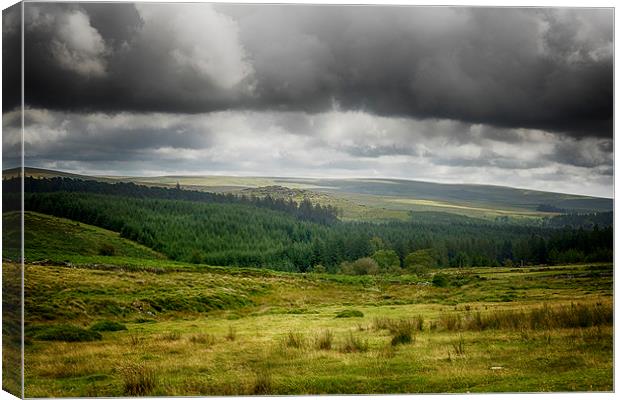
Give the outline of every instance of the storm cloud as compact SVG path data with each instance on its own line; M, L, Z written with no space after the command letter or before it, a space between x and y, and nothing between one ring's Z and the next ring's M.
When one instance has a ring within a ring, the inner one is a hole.
M613 169L613 154L609 145L612 140L596 138L586 139L564 138L543 131L503 128L495 128L499 138L487 137L481 126L448 120L416 120L408 118L381 117L358 111L334 111L318 114L301 112L223 111L206 114L136 113L79 113L27 108L25 115L28 134L25 143L26 165L92 174L127 175L200 174L320 177L377 177L410 178L451 183L506 184L548 190L606 196L610 195ZM19 112L5 114L4 130L9 138L19 133ZM5 150L20 145L7 139L4 143ZM501 140L503 136L520 138L509 142Z
M28 3L25 12L26 103L36 107L81 111L118 111L196 113L233 109L323 112L337 107L385 116L404 116L422 119L439 118L504 127L543 129L575 136L611 137L612 127L612 11L600 9L516 9L343 6L163 4L52 4Z
M609 196L613 194L613 13L611 9L421 7L127 3L25 3L25 164L76 172L123 175L206 174L336 177L389 177L457 183L507 184L544 190ZM5 84L3 113L4 147L18 151L20 91ZM19 27L14 8L3 14L4 57L19 55ZM3 73L4 82L19 82L19 70L8 68Z

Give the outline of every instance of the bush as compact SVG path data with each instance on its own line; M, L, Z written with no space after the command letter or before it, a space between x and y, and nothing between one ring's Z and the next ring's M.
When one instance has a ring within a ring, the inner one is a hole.
M72 325L51 325L53 326L42 327L36 330L33 336L36 339L50 341L83 342L101 340L102 338L100 333L90 330L85 329Z
M377 250L371 257L379 266L382 272L390 270L400 270L400 260L398 254L393 250Z
M435 256L435 252L431 249L421 249L408 254L405 258L404 261L405 268L409 271L417 275L426 275L431 267L432 268L437 267L437 262Z
M106 243L101 246L99 250L99 255L106 256L114 256L116 253L115 247L111 245Z
M203 256L201 252L197 250L193 250L190 256L190 263L196 264L200 264L203 260L204 257Z
M137 323L141 323L139 324L146 323L154 323L157 321L153 319L144 318L140 317L133 322Z
M345 310L341 311L336 314L336 318L351 318L356 317L360 318L365 316L364 315L362 311L352 309L350 310Z
M312 269L312 272L317 273L326 273L327 271L326 267L320 264L317 264L319 265L315 265Z
M90 330L100 332L105 332L103 331L109 332L116 331L127 330L126 326L123 324L117 322L105 320L104 321L100 321L94 324L90 327Z
M154 373L143 364L127 363L129 364L122 365L119 369L124 388L124 396L145 396L152 393L156 385L156 379Z
M433 287L434 286L439 287L447 287L449 283L448 278L443 274L435 274L432 280Z
M344 274L353 275L374 275L378 274L379 270L379 266L375 260L369 257L364 257L366 258L361 258L351 263L345 262L341 263L340 272Z

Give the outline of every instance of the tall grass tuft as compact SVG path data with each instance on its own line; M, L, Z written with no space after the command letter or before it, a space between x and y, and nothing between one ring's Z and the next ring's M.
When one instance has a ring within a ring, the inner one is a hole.
M225 339L231 341L235 341L237 336L236 331L236 329L231 325L229 325L228 331L226 335L225 334Z
M254 383L251 389L251 394L258 395L266 395L271 394L273 389L272 378L270 371L266 369L262 369L255 374L255 378Z
M450 331L458 331L463 329L463 323L462 318L460 314L451 313L442 315L441 314L438 325L444 329Z
M401 344L408 344L415 340L413 333L414 330L417 326L416 321L412 320L401 320L397 322L393 322L390 328L392 335L391 345L394 346Z
M416 319L416 330L417 330L421 332L424 330L424 317L420 314L419 314Z
M389 329L391 323L391 319L384 317L377 317L373 318L373 320L372 325L374 329L375 330L380 330Z
M206 345L207 347L212 345L216 343L216 339L214 335L201 333L200 334L196 334L192 335L189 339L191 343L196 344Z
M598 303L596 304L572 304L568 306L551 307L547 305L527 311L523 310L506 310L483 313L477 312L467 318L462 325L464 329L477 331L499 329L522 330L526 329L537 330L547 330L561 328L583 328L613 324L613 306L606 304ZM448 330L452 330L448 326L444 325Z
M455 354L459 356L463 356L465 355L465 351L464 340L462 336L460 336L458 341L457 342L452 344Z
M299 349L304 347L305 340L304 339L303 334L296 332L288 332L287 337L286 335L285 346Z
M181 336L180 332L174 331L170 331L172 332L167 332L161 335L161 337L163 340L170 341L176 341L180 339L182 337Z
M340 349L342 353L347 353L364 352L368 351L369 345L367 340L363 340L359 337L355 337L351 331L346 338Z
M129 396L144 396L152 394L153 391L156 385L156 378L154 373L142 363L128 363L119 367L119 372L123 381L124 395Z
M316 339L315 344L317 349L320 350L329 350L332 348L333 338L333 334L331 330L327 329L326 328Z

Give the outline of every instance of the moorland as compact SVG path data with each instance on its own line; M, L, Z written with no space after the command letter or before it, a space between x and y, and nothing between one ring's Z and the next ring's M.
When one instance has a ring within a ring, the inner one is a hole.
M27 397L262 394L613 391L613 249L612 200L478 185L445 185L395 180L314 180L289 178L167 177L156 178L90 177L26 169L23 217L19 211L18 178L6 170L3 185L3 305L19 303L20 220L24 219L25 337L25 393ZM5 367L20 357L9 348L3 352ZM11 389L18 382L4 369L4 388ZM19 334L9 322L2 333L9 340Z

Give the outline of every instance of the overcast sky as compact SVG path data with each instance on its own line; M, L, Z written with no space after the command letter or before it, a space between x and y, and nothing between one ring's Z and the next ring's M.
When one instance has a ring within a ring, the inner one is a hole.
M453 183L483 183L613 197L613 14L611 9L507 9L415 7L259 5L25 3L26 165L81 173L125 175L202 174L332 177L389 177ZM5 83L3 108L4 148L10 150L17 145L19 90ZM19 53L19 13L3 13L3 59ZM5 64L3 82L19 82L19 70Z

